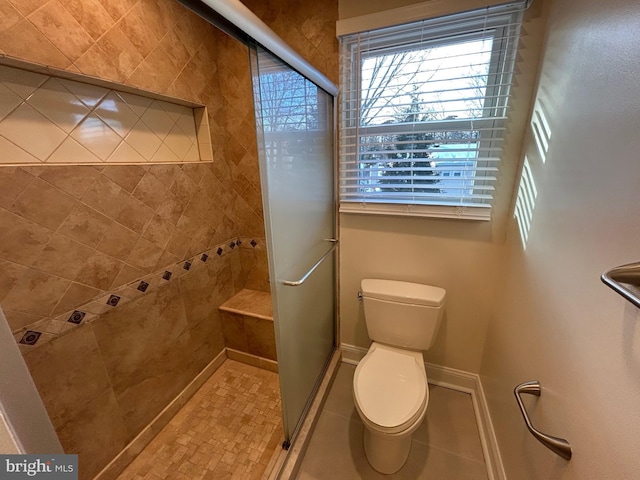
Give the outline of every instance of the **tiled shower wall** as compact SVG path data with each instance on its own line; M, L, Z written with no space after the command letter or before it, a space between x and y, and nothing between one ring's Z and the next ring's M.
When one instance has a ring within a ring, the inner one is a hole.
M187 261L200 262L200 253L241 238L258 240L255 248L248 242L222 256L213 253L209 260L187 274L167 280L159 277L154 288L143 294L89 319L88 313L79 326L56 338L54 333L43 334L34 348L22 345L25 358L66 451L80 453L80 478L90 479L224 347L217 306L242 288L268 289L266 259L247 52L173 0L0 0L0 54L109 80L206 105L213 147L213 163L180 165L0 167L0 302L15 332L46 323L51 330L65 325L64 318L79 308L108 299L119 287Z

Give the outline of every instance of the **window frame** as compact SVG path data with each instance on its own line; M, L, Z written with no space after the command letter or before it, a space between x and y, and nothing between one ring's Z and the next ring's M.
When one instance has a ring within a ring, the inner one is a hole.
M516 53L524 8L518 8L485 18L476 11L466 18L468 14L461 14L462 19L459 25L441 25L431 30L426 38L421 27L408 35L403 33L404 25L375 30L367 40L367 47L363 48L359 35L351 35L341 38L341 56L347 56L351 69L342 72L340 163L340 212L445 217L490 220L493 194L488 194L478 203L454 202L439 200L430 201L384 200L361 191L366 187L355 186L356 193L347 194L342 190L345 184L362 181L359 173L362 169L360 139L369 135L387 135L421 126L420 132L452 131L456 130L478 131L476 165L471 171L490 171L499 174L498 161L485 152L495 149L494 142L504 141L505 134L497 134L506 130L508 101L514 71L515 55L510 57L507 42L516 42L513 49ZM488 30L492 35L492 47L488 64L488 77L483 104L483 116L479 118L431 121L425 131L425 122L409 122L381 125L360 125L360 104L362 97L361 74L365 59L398 52L406 52L444 46L487 37ZM498 180L494 177L474 177L470 190L481 186L483 192L494 192L495 186L488 184ZM384 30L394 35L393 29L398 30L394 37L402 37L402 45L389 45L390 41L387 37L375 37L375 32ZM466 178L451 172L447 177ZM513 28L517 29L518 35L511 37ZM356 159L351 161L343 161L350 155ZM469 195L461 193L458 197L462 200ZM345 66L345 58L341 58L341 65ZM425 22L414 22L409 26L420 24ZM454 196L441 195L446 199Z

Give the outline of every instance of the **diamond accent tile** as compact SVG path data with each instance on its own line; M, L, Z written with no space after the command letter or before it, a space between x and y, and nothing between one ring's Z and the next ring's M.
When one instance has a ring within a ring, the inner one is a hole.
M253 248L254 246L254 249L257 245L257 243L253 238L250 243Z
M114 307L117 306L121 298L122 297L120 297L116 295L110 295L106 303L109 305Z
M172 276L172 272L168 271L165 271L162 277L165 280L170 280L171 276Z
M144 281L141 281L136 289L142 292L146 292L150 284Z
M19 343L27 345L35 345L42 333L41 332L28 330L29 331L26 331Z
M224 252L222 248L220 246L217 250L217 255L221 256L223 253Z
M71 323L78 324L80 324L84 318L86 314L84 311L75 310L68 319L67 321Z
M206 262L208 258L208 255L206 254L202 254L202 256L200 258L202 262Z
M187 261L188 262L185 262L183 266L184 270L188 270L187 271L191 268L192 265L191 262Z

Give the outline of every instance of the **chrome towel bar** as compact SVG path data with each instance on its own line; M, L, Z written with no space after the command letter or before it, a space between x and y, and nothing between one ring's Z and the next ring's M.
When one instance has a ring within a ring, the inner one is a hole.
M601 276L601 281L611 288L640 309L640 290L637 288L640 287L640 262L636 262L615 267L605 272Z
M333 243L330 249L310 268L306 274L302 276L299 280L295 281L291 281L283 280L282 283L288 286L299 286L303 284L307 279L326 258L334 251L338 244L338 239L324 239Z
M548 435L539 431L533 427L521 398L520 394L529 394L537 396L541 396L541 387L539 381L529 381L521 384L515 387L514 392L517 402L528 429L533 436L545 446L566 460L571 460L572 452L571 446L567 440L560 438Z

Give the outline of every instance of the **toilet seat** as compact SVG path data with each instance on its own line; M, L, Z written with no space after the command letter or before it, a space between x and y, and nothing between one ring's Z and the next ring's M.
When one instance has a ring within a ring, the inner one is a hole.
M410 351L379 344L374 342L366 355L357 366L354 377L354 400L362 419L378 431L389 434L402 432L423 419L428 399L428 390L426 373L421 352Z

